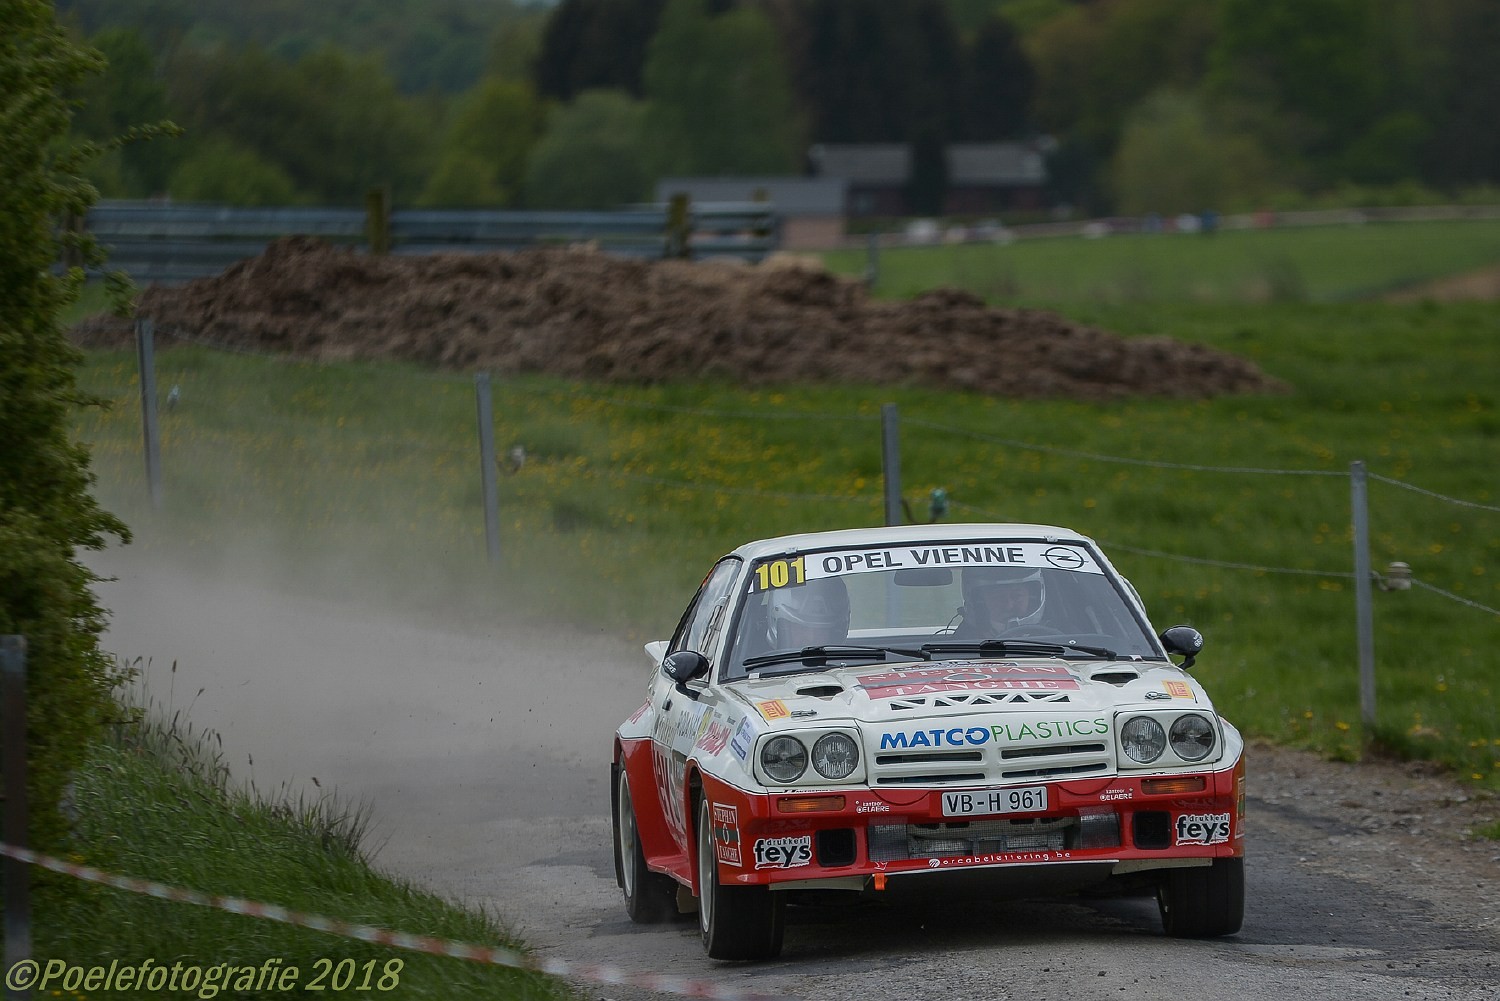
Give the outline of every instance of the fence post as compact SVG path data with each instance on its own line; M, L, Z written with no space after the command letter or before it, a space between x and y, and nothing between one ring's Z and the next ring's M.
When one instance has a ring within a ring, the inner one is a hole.
M475 378L479 439L480 443L483 498L487 549L489 562L494 565L500 558L498 503L496 476L497 467L494 440L490 375L486 373L476 373Z
M872 231L867 235L866 248L867 252L864 279L867 288L874 290L879 280L879 233Z
M1362 460L1351 462L1351 505L1353 532L1358 666L1359 672L1361 718L1367 741L1372 740L1376 719L1376 706L1372 598L1372 579L1369 541L1366 470Z
M690 223L689 200L686 194L679 193L672 196L669 202L667 221L667 231L665 235L664 258L685 258L690 256Z
M136 322L136 335L140 376L144 445L147 478L153 507L160 510L162 500L160 457L160 442L154 357L154 321L148 318L139 318Z
M25 658L26 645L24 636L0 635L0 788L3 792L3 820L0 824L0 840L16 848L27 848L27 832ZM19 961L31 958L28 872L26 863L7 857L0 860L3 871L4 917L4 971L11 971ZM7 989L7 996L13 1001L23 1001L30 996L29 988L16 987Z
M884 487L885 524L889 526L902 524L899 434L899 419L897 404L883 404L881 412L882 422L882 462Z
M390 191L388 187L379 186L368 189L365 198L366 220L366 240L370 254L377 256L388 254L391 249Z

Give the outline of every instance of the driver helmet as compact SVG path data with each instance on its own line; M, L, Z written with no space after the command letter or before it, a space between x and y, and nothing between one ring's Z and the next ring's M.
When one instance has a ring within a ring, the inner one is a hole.
M966 619L980 626L999 631L1037 623L1041 619L1046 599L1046 589L1041 570L1035 567L970 567L963 572L962 586Z
M850 618L850 603L846 585L838 577L813 579L800 586L779 588L772 591L768 603L768 637L774 649L794 649L846 641Z

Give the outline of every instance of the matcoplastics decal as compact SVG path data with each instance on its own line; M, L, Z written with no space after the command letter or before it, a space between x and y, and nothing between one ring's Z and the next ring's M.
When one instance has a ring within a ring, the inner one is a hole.
M879 750L921 748L937 749L960 747L976 747L991 743L1010 746L1036 745L1105 735L1110 732L1110 720L1102 716L1033 720L986 725L953 726L926 728L893 728L879 732Z

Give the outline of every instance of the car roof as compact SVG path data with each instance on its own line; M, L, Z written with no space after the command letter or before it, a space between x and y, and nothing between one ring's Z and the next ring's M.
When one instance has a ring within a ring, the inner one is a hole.
M1087 542L1097 550L1093 540L1071 529L1048 525L1012 523L949 523L945 524L892 526L838 530L788 535L746 543L735 550L733 554L750 560L781 554L819 549L918 543L937 543L999 539L1033 539L1047 542L1065 539Z

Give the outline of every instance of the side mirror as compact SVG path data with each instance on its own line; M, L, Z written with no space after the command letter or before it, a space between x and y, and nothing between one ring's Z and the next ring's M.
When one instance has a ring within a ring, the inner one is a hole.
M681 650L667 656L662 662L661 668L663 675L675 683L677 690L696 700L697 695L684 687L686 682L706 675L710 666L708 659L701 653L689 650Z
M1158 636L1167 653L1180 655L1186 657L1180 666L1185 671L1193 666L1196 656L1203 649L1204 639L1201 633L1194 628L1186 625L1179 625L1168 628Z

